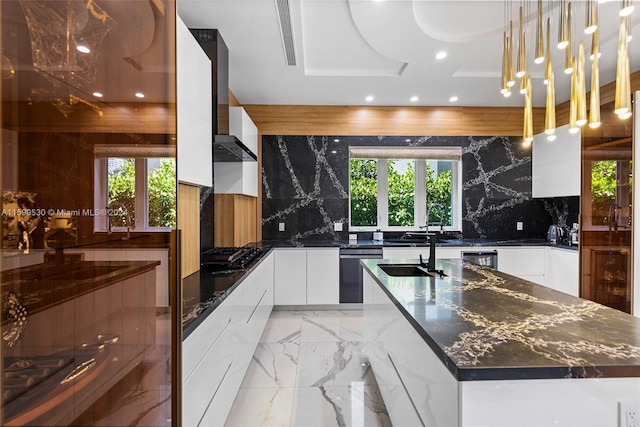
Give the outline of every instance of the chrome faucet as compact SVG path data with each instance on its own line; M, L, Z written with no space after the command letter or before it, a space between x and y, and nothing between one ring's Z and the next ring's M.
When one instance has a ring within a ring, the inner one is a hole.
M127 241L130 237L130 231L135 228L135 227L128 209L123 204L119 203L114 203L116 204L111 204L107 206L108 211L107 214L108 230L108 234L112 234L112 230L111 217L113 216L110 211L115 210L116 206L119 212L123 211L126 218L126 223L125 221L127 237L126 235Z
M425 228L428 232L430 214L433 208L435 207L439 207L440 209L440 220L439 224L440 228L440 231L443 231L443 225L444 207L445 206L440 203L432 203L427 206L427 207L425 223L425 226L420 226L420 228Z

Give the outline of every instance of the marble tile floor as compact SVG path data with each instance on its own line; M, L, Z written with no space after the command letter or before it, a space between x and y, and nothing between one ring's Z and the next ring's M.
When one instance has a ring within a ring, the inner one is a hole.
M364 354L364 320L362 310L324 311L273 311L226 422L226 426L258 427L295 426L299 427L360 426L392 426L369 363Z

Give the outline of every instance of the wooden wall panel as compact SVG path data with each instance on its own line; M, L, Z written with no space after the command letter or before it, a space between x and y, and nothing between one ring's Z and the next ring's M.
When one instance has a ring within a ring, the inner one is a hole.
M247 104L243 106L263 135L324 135L367 136L388 135L392 136L415 135L459 136L480 135L514 136L522 133L523 117L523 107L379 107L343 106L266 105ZM544 121L544 108L534 108L534 130L542 132Z
M254 197L237 194L214 194L214 245L222 247L237 246L243 246L247 244L258 240L257 233L257 228L256 211L258 198Z
M183 184L178 184L178 192L177 196L178 208L178 227L182 232L181 259L181 278L186 277L200 269L200 220L199 216L200 208L200 187Z

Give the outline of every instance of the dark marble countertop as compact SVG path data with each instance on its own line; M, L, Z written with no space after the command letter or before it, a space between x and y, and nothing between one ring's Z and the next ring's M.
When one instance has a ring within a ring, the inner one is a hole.
M293 242L289 241L268 241L269 246L284 248L311 248L318 247L323 248L328 247L347 248L376 247L429 247L428 241L423 241L405 240L398 238L396 239L387 239L382 241L372 240L362 240L352 241L344 239L340 240L305 240ZM472 247L495 246L547 246L573 250L578 250L578 245L558 244L551 244L544 239L525 238L521 239L438 239L437 247Z
M252 245L262 249L261 254L243 269L223 271L201 270L183 279L182 283L183 289L183 311L182 318L183 340L187 338L202 322L209 315L242 283L269 253L271 249L270 245L257 243Z
M361 261L404 316L458 381L483 380L616 377L640 377L640 319L617 310L490 269L455 259L436 260L436 268L444 270L448 277L392 277L383 272L377 265L406 263L410 260L382 260L369 259Z
M160 265L160 261L79 261L57 265L55 262L38 264L26 267L3 271L0 277L1 284L1 294L4 301L10 293L14 293L30 315L89 293L137 275L153 270L156 266ZM3 324L10 320L5 310L2 320Z

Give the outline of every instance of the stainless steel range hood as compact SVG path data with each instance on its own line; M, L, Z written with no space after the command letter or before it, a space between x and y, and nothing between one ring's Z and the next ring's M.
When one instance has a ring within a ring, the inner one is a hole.
M257 156L237 137L229 134L228 55L228 49L218 30L212 29L189 29L209 58L212 62L213 131L214 135L213 148L213 162L232 162L257 161Z
M257 161L257 156L234 135L214 135L213 152L213 162L229 162L252 161Z

